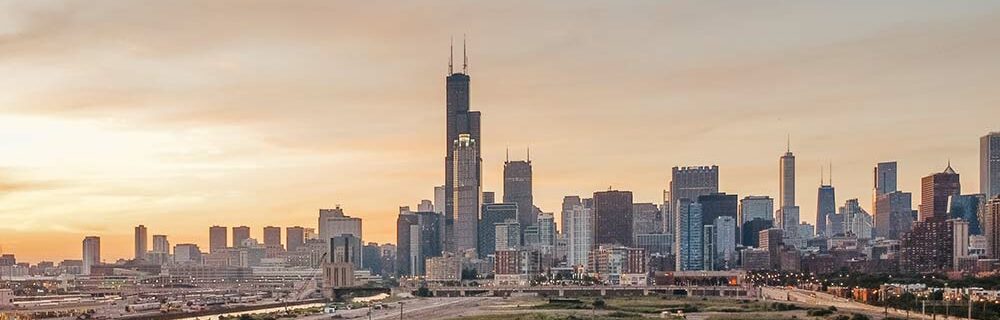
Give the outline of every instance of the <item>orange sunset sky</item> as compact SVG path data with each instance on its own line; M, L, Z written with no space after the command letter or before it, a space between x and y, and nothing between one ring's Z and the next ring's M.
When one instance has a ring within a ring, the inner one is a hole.
M948 161L962 175L963 193L978 192L978 138L1000 126L1000 1L766 1L744 2L606 1L25 1L0 2L0 246L23 261L80 259L83 236L102 236L102 259L110 261L132 255L132 226L144 223L152 234L167 234L172 244L196 242L206 248L209 225L248 225L258 238L264 225L315 227L318 208L342 205L348 214L364 218L364 241L394 242L397 207L432 198L433 186L443 184L444 86L450 36L468 35L473 109L483 112L483 175L485 191L500 191L505 147L517 158L530 145L534 167L535 203L545 212L558 212L562 196L614 188L634 191L636 202L659 202L672 166L719 164L723 192L777 196L778 160L789 134L798 165L798 199L804 221L814 221L820 166L832 162L839 205L853 197L871 210L871 169L877 161L899 160L899 189L917 193L920 177L944 169Z

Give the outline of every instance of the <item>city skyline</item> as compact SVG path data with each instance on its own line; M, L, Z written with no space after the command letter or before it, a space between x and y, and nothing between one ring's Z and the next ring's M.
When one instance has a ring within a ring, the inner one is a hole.
M295 12L246 9L232 18L208 24L205 38L188 39L192 31L177 31L175 38L140 39L146 29L120 30L123 24L143 16L143 27L176 26L167 17L138 15L134 6L118 4L133 17L80 9L72 13L43 5L11 4L1 12L21 12L0 35L0 49L14 53L0 59L0 70L11 70L0 118L0 220L0 247L26 261L80 259L80 238L100 236L104 261L133 257L133 227L144 224L150 234L167 235L172 243L195 243L207 251L209 226L249 226L253 237L263 242L262 227L315 226L318 209L341 205L348 216L364 219L364 241L394 242L397 207L434 198L433 188L442 184L443 80L449 37L468 32L472 109L483 112L482 191L502 192L505 148L532 147L533 202L545 212L559 212L565 195L588 195L612 188L634 193L633 203L659 202L674 166L719 165L719 192L779 198L774 161L784 152L789 135L796 160L796 204L801 207L800 221L815 222L815 188L820 186L821 166L834 163L838 204L855 197L871 213L871 168L878 162L897 161L898 190L914 193L913 204L920 203L920 179L950 165L962 175L963 194L979 190L979 138L998 128L1000 112L987 80L1000 72L988 59L1000 51L997 15L986 9L920 3L929 12L906 12L922 25L907 24L902 14L877 17L889 5L858 16L859 23L839 33L830 29L836 22L818 18L824 9L804 4L781 8L821 36L804 40L771 39L781 46L775 52L747 42L690 38L702 24L683 19L663 35L605 33L587 19L560 17L551 22L529 15L524 26L509 30L498 23L514 13L501 13L491 19L419 26L432 16L396 17L411 29L398 34L380 29L361 40L336 32L332 39L348 41L353 51L339 53L337 45L308 45L327 34L298 35L255 55L239 51L241 38L224 23L259 18L265 27L286 27L271 36L257 26L247 31L273 42L305 27L277 19ZM573 9L597 15L598 21L639 27L658 23L653 15L627 22L623 14L641 14L642 9L618 7L605 12L582 6ZM767 15L749 14L739 19L749 30L716 31L731 40L755 31L773 32L787 23L768 24ZM686 12L720 18L711 8L654 6L652 12ZM358 66L336 61L311 72L311 63L332 52ZM60 42L60 46L93 50L67 54L47 41L94 38L98 43ZM194 20L207 20L218 7L199 13L163 4L167 12L191 14ZM156 89L130 83L132 68L156 81ZM52 57L95 61L93 66L46 64ZM361 22L379 10L372 5L339 27ZM945 132L931 129L945 116L958 125ZM306 15L302 23L322 26L330 16ZM116 32L110 37L72 27L92 26ZM247 74L274 76L274 81L244 82ZM447 9L444 15L462 17L466 10L491 10L487 8ZM709 115L724 121L679 121ZM556 29L556 21L589 30ZM549 32L530 33L530 26L555 28ZM204 95L216 80L222 91ZM190 59L189 49L211 58ZM890 121L893 131L871 128ZM848 14L850 3L833 13ZM893 81L892 76L907 76L908 82Z

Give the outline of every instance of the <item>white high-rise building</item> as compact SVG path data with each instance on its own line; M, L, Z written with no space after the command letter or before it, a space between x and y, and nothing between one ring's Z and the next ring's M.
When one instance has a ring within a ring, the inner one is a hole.
M82 259L81 274L86 275L91 275L91 267L100 264L101 258L101 250L100 237L94 236L86 236L82 243Z
M567 261L570 265L577 266L587 265L588 254L591 250L593 246L593 213L591 208L586 207L582 204L574 204L569 210L564 212L569 215L566 220L568 225L567 228L567 236L569 249L567 253Z

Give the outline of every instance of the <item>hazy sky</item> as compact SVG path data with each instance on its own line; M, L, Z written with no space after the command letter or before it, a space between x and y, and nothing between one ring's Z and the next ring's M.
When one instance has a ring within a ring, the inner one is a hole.
M341 204L348 214L364 218L364 241L394 242L397 207L432 198L432 186L443 184L444 84L450 36L468 35L473 109L483 111L484 190L500 191L504 148L519 158L530 145L534 167L535 201L546 212L557 212L563 195L585 195L610 187L634 191L636 202L659 202L672 166L719 164L723 192L777 196L778 161L789 133L798 164L798 200L804 221L814 221L820 166L832 161L838 204L855 197L871 209L871 168L877 161L899 160L899 186L905 191L917 192L920 177L943 169L949 159L962 177L964 194L978 191L978 138L1000 125L1000 1L759 1L755 2L581 1L550 2L242 1L23 1L0 2L0 245L23 261L79 259L84 235L101 235L105 261L132 255L132 226L145 223L151 234L167 234L172 244L194 242L206 247L209 225L249 225L257 238L263 226L316 226L317 209Z

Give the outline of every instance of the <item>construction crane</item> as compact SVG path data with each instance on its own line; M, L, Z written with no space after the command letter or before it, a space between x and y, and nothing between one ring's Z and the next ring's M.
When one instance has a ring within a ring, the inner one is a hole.
M292 292L294 295L294 301L299 301L303 300L313 293L314 293L317 288L316 277L322 273L322 268L323 262L326 258L328 253L324 253L321 257L320 262L320 269L315 272L310 278L303 283L299 289Z

